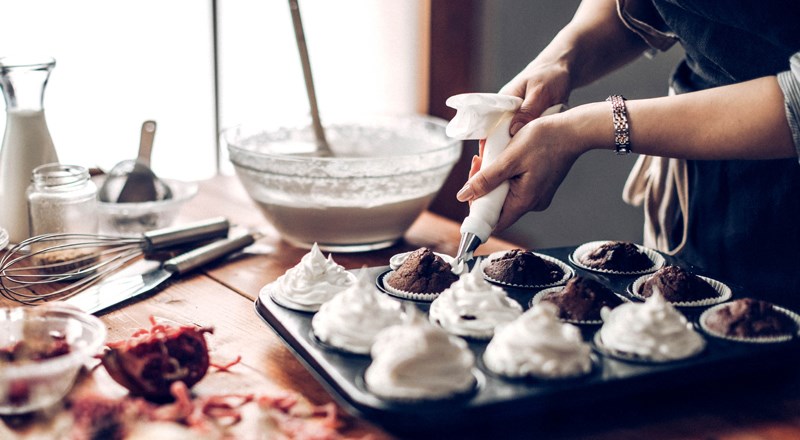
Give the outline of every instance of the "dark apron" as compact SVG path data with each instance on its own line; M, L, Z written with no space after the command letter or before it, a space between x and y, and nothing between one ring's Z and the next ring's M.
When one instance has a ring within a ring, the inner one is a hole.
M686 245L678 257L744 289L736 296L754 296L786 302L800 300L800 166L797 158L777 160L747 161L688 161L689 199L689 227ZM653 0L669 31L677 36L686 52L686 58L675 70L670 84L678 94L730 84L779 73L789 69L789 57L800 50L800 3L778 1L719 1ZM677 227L671 238L673 246L680 242L682 231Z

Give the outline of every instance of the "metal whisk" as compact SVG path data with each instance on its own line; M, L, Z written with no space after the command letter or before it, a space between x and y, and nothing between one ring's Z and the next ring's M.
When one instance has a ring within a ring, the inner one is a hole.
M219 217L183 226L150 231L136 237L122 237L106 235L65 233L37 235L9 248L0 261L0 294L15 302L30 305L54 299L67 299L122 268L145 253L178 245L227 236L230 227L229 220Z

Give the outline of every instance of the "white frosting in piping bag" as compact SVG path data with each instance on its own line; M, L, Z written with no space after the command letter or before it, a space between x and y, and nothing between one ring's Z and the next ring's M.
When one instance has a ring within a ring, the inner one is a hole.
M540 303L527 311L514 321L500 328L485 350L483 360L487 367L495 373L510 377L524 377L531 376L552 379L580 376L591 371L591 348L582 338L580 331L576 326L558 321L556 306L549 303Z
M510 298L503 289L487 282L484 278L480 266L476 264L472 271L463 275L437 298L431 305L429 313L431 322L437 323L449 332L456 335L480 338L490 338L498 325L512 321L522 314L522 308L519 303Z
M475 378L472 372L474 364L474 356L463 339L447 334L444 330L429 323L414 306L407 308L407 319L403 324L386 328L379 333L371 350L372 363L365 372L365 381L368 389L373 393L384 398L405 400L412 399L434 399L452 396L470 391L475 385Z
M353 353L364 354L369 354L371 347L378 332L389 326L399 324L401 320L400 303L379 292L371 279L367 277L367 271L362 271L355 284L337 294L330 300L324 303L312 319L312 328L316 336L326 343Z
M330 254L326 260L315 242L310 252L303 256L300 262L268 286L271 294L276 302L290 308L306 311L317 311L320 305L328 300L354 283L355 279L354 275L346 270L340 265L334 262Z
M446 105L456 109L457 113L446 128L446 135L458 139L486 139L482 159L482 165L489 165L500 155L511 139L509 132L511 119L523 101L520 97L488 93L467 93L453 96L447 99ZM489 193L471 203L469 216L462 222L461 233L474 233L483 243L487 240L496 225L508 191L508 183L504 182Z
M604 323L600 331L601 342L607 349L636 356L644 359L661 362L686 358L699 352L705 347L705 341L687 322L686 318L664 299L660 293L656 292L643 303L625 303L612 310L603 309L601 313Z

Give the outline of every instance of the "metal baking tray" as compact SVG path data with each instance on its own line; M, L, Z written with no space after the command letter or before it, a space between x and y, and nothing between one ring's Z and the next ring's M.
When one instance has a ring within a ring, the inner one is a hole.
M496 376L484 367L481 358L487 342L468 340L469 347L475 354L478 385L473 393L453 399L407 403L384 400L371 394L364 385L363 375L371 360L368 356L361 356L338 351L323 344L312 334L311 321L313 314L289 310L268 299L255 302L256 312L285 342L298 358L346 410L357 416L366 418L391 431L401 433L428 432L468 426L472 423L512 422L522 420L535 414L574 408L611 400L623 400L642 393L671 390L681 387L697 387L753 372L763 373L791 369L795 358L800 358L800 345L796 337L792 342L773 344L751 344L723 340L704 334L708 346L700 355L681 361L659 364L625 361L610 357L597 350L595 367L590 375L579 379L563 380L511 380ZM535 251L557 258L571 266L578 275L591 277L609 287L617 294L630 298L626 288L640 275L629 276L602 274L586 271L570 263L569 257L575 246ZM506 288L507 292L526 309L537 290ZM696 327L699 315L705 308L680 309ZM353 272L365 270L379 283L387 267L362 268ZM584 338L591 342L598 326L581 326ZM400 300L414 304L427 314L430 303ZM668 264L682 264L674 258L665 257ZM732 286L734 299L739 298L736 287ZM696 268L683 264L688 269L701 274Z

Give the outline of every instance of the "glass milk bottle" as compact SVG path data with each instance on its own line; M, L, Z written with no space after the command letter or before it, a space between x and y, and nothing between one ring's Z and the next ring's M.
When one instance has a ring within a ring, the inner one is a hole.
M29 58L1 57L0 62L0 83L6 103L7 121L0 156L0 225L8 231L10 242L17 243L28 237L29 222L26 190L30 182L33 169L42 164L59 162L45 119L43 105L44 90L51 71L55 65L54 58Z

